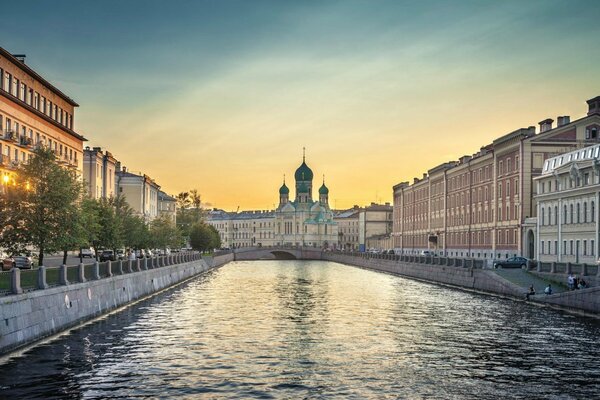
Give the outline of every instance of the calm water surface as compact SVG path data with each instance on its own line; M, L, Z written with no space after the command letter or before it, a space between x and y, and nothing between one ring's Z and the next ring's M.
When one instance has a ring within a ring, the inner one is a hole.
M332 398L588 398L600 398L600 322L511 301L472 294L328 262L264 261L233 263L159 295L33 349L0 365L0 398Z

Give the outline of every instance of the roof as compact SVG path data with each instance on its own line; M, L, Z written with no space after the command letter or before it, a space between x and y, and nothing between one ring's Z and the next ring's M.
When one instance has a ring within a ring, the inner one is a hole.
M544 164L541 176L552 174L558 169L577 162L590 161L600 162L600 144L597 144L572 151L547 159Z
M173 197L162 191L160 191L159 190L158 195L159 200L164 201L171 201L175 202L177 201L176 198Z

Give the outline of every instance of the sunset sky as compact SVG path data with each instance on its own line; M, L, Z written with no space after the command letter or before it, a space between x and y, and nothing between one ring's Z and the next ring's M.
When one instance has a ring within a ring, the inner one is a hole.
M75 115L76 130L88 137L90 146L100 146L112 152L127 168L153 176L168 194L198 188L207 204L228 210L272 208L278 201L278 189L285 173L291 185L305 146L308 165L314 170L317 189L324 173L330 192L330 205L338 209L392 199L392 185L416 176L437 165L474 152L497 137L521 127L533 125L546 118L569 114L575 120L587 112L585 100L600 95L600 3L596 1L386 1L144 1L67 1L5 2L1 5L0 46L14 53L27 53L26 63L81 104Z

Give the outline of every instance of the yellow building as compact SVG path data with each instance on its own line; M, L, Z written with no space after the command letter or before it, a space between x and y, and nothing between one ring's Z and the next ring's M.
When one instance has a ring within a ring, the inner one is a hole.
M19 164L28 161L36 146L46 146L54 151L60 164L77 171L80 176L82 172L82 157L84 137L73 130L74 122L74 109L79 105L25 64L25 56L15 56L0 47L0 182L4 188L8 185L16 183L18 179L14 173Z

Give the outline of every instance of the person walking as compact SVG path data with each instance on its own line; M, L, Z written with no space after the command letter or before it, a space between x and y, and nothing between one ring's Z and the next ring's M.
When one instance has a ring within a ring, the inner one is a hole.
M547 284L549 285L545 288L544 293L547 295L551 295L552 293L552 289L551 284Z

